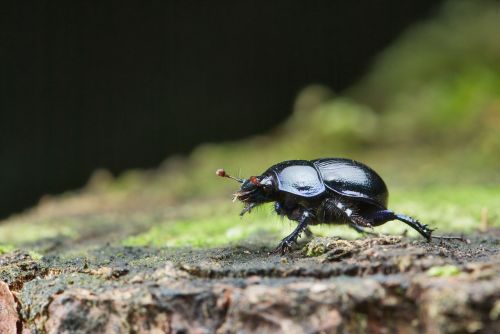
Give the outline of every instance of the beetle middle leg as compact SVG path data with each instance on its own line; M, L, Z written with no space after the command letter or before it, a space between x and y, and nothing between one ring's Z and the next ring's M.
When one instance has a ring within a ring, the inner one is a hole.
M308 224L312 219L312 215L308 210L303 210L301 215L299 219L299 223L293 232L282 240L280 243L271 253L272 254L280 253L282 255L290 251L293 245L297 240L301 233L308 230Z
M380 236L380 234L372 231L367 230L364 228L358 225L351 222L348 226L352 228L359 233L363 234L367 234L376 236Z
M304 229L304 233L307 238L312 238L314 235L312 231L311 231L309 227L307 227Z
M317 216L318 220L322 223L340 223L347 224L360 233L365 233L364 227L372 228L371 220L360 214L361 211L357 204L342 198L333 197L326 200L322 203L318 211Z

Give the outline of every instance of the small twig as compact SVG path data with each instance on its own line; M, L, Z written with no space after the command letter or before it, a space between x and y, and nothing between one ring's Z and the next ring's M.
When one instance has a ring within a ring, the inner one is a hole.
M487 207L483 207L481 210L480 221L480 226L479 230L482 232L486 232L487 231L489 226L488 217L488 209Z
M463 236L432 236L430 237L434 239L447 240L457 240L465 243L469 243L471 242L467 239L462 235Z

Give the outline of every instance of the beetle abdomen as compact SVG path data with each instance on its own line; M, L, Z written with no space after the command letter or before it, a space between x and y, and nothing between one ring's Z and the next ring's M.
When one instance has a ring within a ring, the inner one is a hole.
M380 176L373 170L369 167L359 162L353 160L338 158L315 159L312 162L318 171L326 187L331 190L339 194L350 197L357 198L376 205L384 209L387 207L388 191L384 182Z

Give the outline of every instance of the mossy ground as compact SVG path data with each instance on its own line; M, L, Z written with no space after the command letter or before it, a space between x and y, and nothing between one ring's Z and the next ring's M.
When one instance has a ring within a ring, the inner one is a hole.
M375 61L373 69L365 78L342 95L337 95L322 86L311 86L298 95L293 115L284 124L267 134L231 143L201 145L187 158L171 158L155 171L130 171L116 178L105 171L97 171L84 190L46 199L35 209L25 214L14 216L0 224L0 253L20 248L46 253L89 247L109 242L123 245L169 247L187 246L198 247L221 246L251 240L274 242L288 233L295 224L277 219L268 205L258 209L242 218L238 218L239 206L230 203L231 194L238 188L238 184L215 177L213 172L221 166L233 174L246 176L259 174L273 163L289 159L306 159L330 156L350 157L367 163L382 175L390 189L390 208L415 217L444 233L469 233L477 230L500 226L500 155L500 53L490 32L500 29L500 11L494 2L485 1L480 5L467 2L449 2L440 17L412 28ZM315 234L353 238L358 236L354 231L338 226L313 227ZM383 233L400 234L407 228L400 223L389 223L376 230ZM447 38L436 44L444 36L456 36L455 29L462 31L464 21L470 23L462 38ZM480 42L484 45L482 51L474 47ZM409 230L409 236L416 236L415 231ZM414 54L415 49L421 50L421 54Z
M0 252L5 253L19 247L30 249L43 253L57 252L63 249L75 249L75 243L88 247L106 242L110 242L130 246L183 247L209 247L229 245L235 245L241 242L256 242L274 244L293 230L295 223L279 217L273 212L272 205L266 205L256 209L242 217L238 215L242 205L230 202L230 192L225 192L227 196L212 200L208 203L201 202L195 206L192 201L182 204L176 213L172 212L169 207L155 209L155 216L151 217L141 211L125 215L116 213L102 213L98 212L80 217L55 217L18 221L0 226ZM393 210L413 216L437 229L436 234L466 234L492 227L500 227L500 190L495 187L474 186L434 186L421 189L397 188L391 193L390 206ZM362 236L346 226L332 225L312 226L313 233L319 236L337 236L350 239ZM417 233L403 224L395 221L376 228L373 231L386 234L400 235L407 232L409 236L418 238ZM26 233L18 233L21 229Z

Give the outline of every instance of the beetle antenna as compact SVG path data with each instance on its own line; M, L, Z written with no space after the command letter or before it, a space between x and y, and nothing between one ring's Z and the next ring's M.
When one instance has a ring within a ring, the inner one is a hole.
M230 178L240 183L243 183L244 181L244 179L234 177L226 173L224 169L218 169L216 172L216 174L217 176Z

